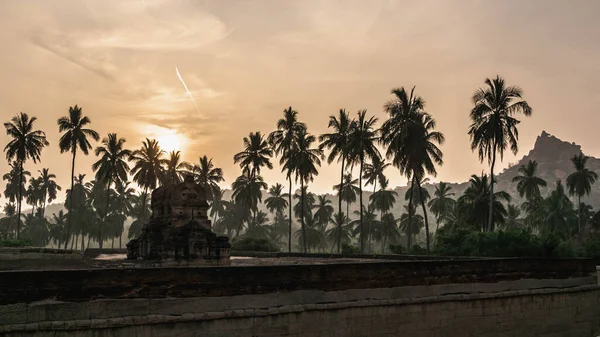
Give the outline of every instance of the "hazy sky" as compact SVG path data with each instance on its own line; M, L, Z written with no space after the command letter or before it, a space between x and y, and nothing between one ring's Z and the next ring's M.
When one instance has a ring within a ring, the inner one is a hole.
M144 137L181 138L184 159L196 162L199 154L207 154L224 170L228 185L240 172L231 157L242 148L242 138L252 131L270 132L286 107L292 105L314 135L326 131L328 116L343 108L354 112L363 108L383 119L382 107L393 87L416 87L447 140L443 147L445 163L435 180L463 181L483 168L470 150L467 132L472 93L488 78L500 73L509 83L521 86L535 114L520 124L520 158L529 150L542 130L582 145L587 154L600 156L598 137L600 95L596 84L600 74L600 1L512 0L508 1L442 0L338 0L205 1L183 0L5 0L0 2L0 112L3 122L21 110L39 118L38 127L46 131L51 145L43 151L41 166L27 163L26 168L33 172L44 166L58 175L60 185L69 186L70 156L59 153L56 121L72 105L78 104L103 136L112 131L127 139L128 148L137 148ZM338 165L322 168L311 189L328 192L339 177ZM80 156L75 171L91 175L90 165L96 158ZM284 179L277 169L263 174L270 184ZM198 110L191 101L177 75L176 66L198 105ZM394 185L406 183L392 168L387 172ZM8 165L2 160L0 173L5 173ZM3 134L0 138L3 148L9 138ZM508 155L501 167L516 159Z

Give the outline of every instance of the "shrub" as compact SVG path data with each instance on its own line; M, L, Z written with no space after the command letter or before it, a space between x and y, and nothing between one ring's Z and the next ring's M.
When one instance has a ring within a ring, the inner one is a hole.
M341 249L341 253L344 254L358 254L360 253L360 249L359 247L350 245L346 243L343 243Z
M600 237L596 236L597 237L590 238L585 244L583 248L583 252L584 257L598 259L600 259Z
M406 250L404 246L400 245L398 245L390 244L388 247L390 251L394 254L398 254L403 255L401 254L406 254Z
M267 239L259 239L247 237L232 241L232 245L231 250L234 251L248 252L252 251L261 252L276 252L280 250L274 243Z
M22 247L31 246L31 243L27 240L7 239L3 240L0 240L0 247Z

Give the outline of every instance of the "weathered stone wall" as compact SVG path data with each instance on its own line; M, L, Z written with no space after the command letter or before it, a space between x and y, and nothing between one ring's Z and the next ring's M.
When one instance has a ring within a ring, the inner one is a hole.
M525 280L490 284L422 286L385 289L353 290L336 292L306 291L273 294L179 299L166 299L98 300L89 302L71 303L49 301L37 303L0 306L0 333L7 337L18 336L56 337L61 336L102 337L139 336L345 336L479 336L543 336L588 337L597 336L599 330L599 309L600 287L589 283L597 280L588 277L565 280Z

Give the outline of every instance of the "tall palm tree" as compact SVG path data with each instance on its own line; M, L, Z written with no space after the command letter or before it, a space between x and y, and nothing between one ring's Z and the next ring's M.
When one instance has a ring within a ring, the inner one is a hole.
M408 206L404 204L405 214L403 212L398 220L400 230L407 235L407 250L410 250L412 247L412 236L417 235L424 226L424 221L423 217L419 214L415 214L416 206L412 205L413 209L411 211Z
M33 178L33 176L30 180L29 185L27 189L26 196L26 202L32 206L31 216L35 214L35 210L37 206L42 200L43 195L42 194L42 183L40 178Z
M273 150L263 135L258 131L254 133L251 132L248 137L244 137L243 141L244 143L244 150L234 155L234 163L239 163L241 168L248 168L251 175L258 175L262 166L265 166L272 170L273 166L269 158L273 156Z
M317 196L313 193L308 191L308 186L303 186L304 192L303 194L301 190L299 193L295 193L293 197L297 201L293 208L294 215L300 220L304 211L304 214L312 213L313 206L315 205ZM304 195L304 203L302 203L303 197Z
M395 219L393 213L386 213L380 221L379 230L382 244L381 253L385 255L386 247L386 243L390 242L391 243L397 243L400 239L400 234L398 230L397 222L399 222L399 219Z
M16 161L11 162L13 163L9 163L10 171L4 174L3 178L6 182L4 193L4 197L8 199L10 204L15 205L15 203L18 199L19 194L24 195L26 190L25 185L26 177L30 177L30 172L25 170L21 172L19 163ZM22 174L24 179L21 181L21 175ZM15 214L16 212L16 205L15 207Z
M131 157L131 151L124 148L125 139L118 137L116 133L109 133L107 138L102 139L102 145L95 149L95 155L101 158L93 164L92 168L96 173L96 179L106 186L106 200L105 209L102 218L102 222L104 223L109 211L111 186L113 183L117 185L123 182L127 181L127 175L130 169L126 160ZM103 232L104 224L101 224L99 242L100 248L102 248L104 239Z
M264 181L262 177L260 176L253 175L250 170L244 170L244 173L235 180L232 185L233 193L232 197L235 203L243 207L243 218L249 225L251 220L249 217L251 212L253 212L255 218L258 210L258 203L262 201L262 190L266 190L268 186ZM242 228L242 224L240 221L236 236L238 236Z
M300 130L306 129L306 125L302 122L298 121L298 112L290 107L284 110L284 117L278 120L276 126L276 130L269 134L268 140L276 155L280 155L280 164L282 167L282 172L286 171L286 178L289 182L288 200L289 214L288 252L291 252L292 228L292 178L294 163L289 163L292 149L296 147L297 137Z
M331 222L334 211L332 204L332 201L328 199L326 195L319 195L317 198L316 204L312 205L312 208L315 209L314 216L315 220L321 227L326 228L330 221Z
M447 219L448 216L453 212L456 202L452 197L456 194L453 192L449 192L453 189L445 182L441 182L435 186L434 196L428 203L429 208L432 213L436 216L436 234L439 229L439 224Z
M514 116L520 112L529 117L533 110L526 101L522 99L522 90L515 86L508 86L501 77L497 76L494 80L486 79L486 87L478 89L472 97L474 106L470 113L471 123L468 134L470 135L472 151L477 150L481 162L487 160L490 165L490 186L487 230L491 232L494 228L493 217L493 202L494 168L498 154L502 162L504 153L508 148L515 155L518 151L518 130L517 125L521 122Z
M50 240L48 224L46 220L36 216L32 214L28 214L25 218L25 228L24 235L34 246L41 247L45 247Z
M37 118L35 117L30 117L25 113L22 112L15 116L9 122L3 123L7 134L11 139L4 149L8 161L17 160L19 167L19 182L18 186L23 186L23 180L24 164L26 160L31 159L35 163L39 162L42 149L49 144L43 131L39 130L35 130L33 125ZM17 218L20 220L23 192L19 187L18 205L17 212ZM17 227L17 239L20 239L20 221Z
M363 208L363 196L362 189L363 167L366 160L374 161L382 159L376 145L378 140L377 131L375 125L378 119L373 116L367 119L366 114L367 110L360 110L356 121L352 124L348 140L349 153L348 154L348 163L352 166L359 165L359 190L360 188L359 199L360 207ZM364 253L366 233L364 231L363 216L363 212L360 212L360 251Z
M343 189L344 182L345 162L348 156L349 150L348 144L352 123L353 123L345 109L340 109L339 113L339 117L331 116L329 118L328 128L333 129L333 132L320 135L319 138L320 143L319 148L322 149L326 148L330 150L330 155L326 158L329 165L335 160L341 161L340 180L340 189ZM341 253L341 241L342 229L337 229L338 237L337 239L338 253ZM338 212L342 214L342 195L338 193Z
M288 201L284 198L287 196L283 192L283 185L278 183L271 186L268 192L269 193L269 197L265 199L265 203L267 208L269 212L277 214L281 212L282 213L284 209L288 207Z
M389 181L388 179L384 177L380 185L380 190L376 191L371 195L370 200L373 210L375 211L380 210L380 222L383 226L383 219L384 215L388 213L393 207L396 201L397 192L387 189ZM383 231L381 232L383 244L382 253L385 249L385 241L387 241L387 231Z
M52 216L52 220L49 227L49 234L52 241L60 247L62 243L66 241L66 231L67 217L63 210L60 210L57 215L55 212Z
M73 189L75 174L75 160L78 148L86 156L92 148L88 138L98 141L100 137L98 133L92 129L86 128L92 121L87 116L83 116L81 107L76 105L73 107L69 107L69 115L59 118L57 122L59 128L59 132L63 132L59 142L61 153L67 152L71 152L72 156L71 175L71 189ZM67 221L66 232L70 234L70 226L72 221L70 217L72 209L69 209L69 216ZM65 248L68 243L68 235L66 244L65 242Z
M144 189L142 196L141 204L145 206L148 193L148 189L153 190L157 188L158 182L162 180L164 175L164 170L163 165L167 165L167 161L164 157L165 153L160 147L157 141L146 138L142 143L141 148L132 152L129 160L134 164L130 171L133 175L133 181ZM140 218L144 218L145 214L146 208L142 206L141 211Z
M585 166L589 158L582 153L580 153L572 158L571 159L575 167L575 171L568 176L566 181L570 196L577 195L578 199L578 205L582 206L581 199L584 195L589 195L592 186L598 178L598 176L594 171L590 170ZM578 216L578 229L581 230L581 216L582 212L581 207L579 207Z
M223 192L219 186L217 185L215 189L213 190L213 194L212 201L210 207L210 214L213 219L213 224L216 224L217 218L218 217L222 217L225 212L225 200L223 200Z
M503 227L507 229L507 230L511 230L518 229L522 226L522 219L520 218L521 210L515 205L509 203L508 205L507 203L507 214L506 221Z
M57 198L57 192L63 189L58 185L54 179L56 179L56 175L50 173L48 168L44 168L40 171L38 171L40 175L42 195L42 203L41 207L42 211L42 217L46 216L45 215L46 201L51 202Z
M462 220L468 224L481 230L485 230L486 219L489 219L488 213L489 209L486 207L487 201L492 190L487 175L478 176L472 175L470 180L470 184L461 196L457 199L457 211L461 214ZM503 191L499 191L493 193L493 206L492 210L498 224L504 224L507 215L507 211L502 202L510 202L511 198L509 194Z
M124 229L124 222L127 217L134 215L135 199L136 197L134 188L130 186L132 184L128 181L121 181L121 183L117 184L115 188L116 195L112 206L118 215L122 215L117 219L117 225L120 230L117 231L119 235L119 248L122 248L122 236Z
M199 163L194 165L192 169L192 172L196 179L197 183L201 185L205 190L207 194L207 198L209 201L213 201L216 191L220 189L218 185L219 182L224 181L223 172L221 168L217 167L213 164L212 158L209 159L206 155L199 157Z
M326 231L326 236L332 243L331 252L333 249L337 243L338 239L341 237L340 245L347 244L351 243L352 237L352 229L346 216L343 212L334 214L332 221L334 226ZM339 248L338 251L342 251Z
M306 236L304 204L305 192L304 185L313 181L314 176L318 175L317 167L321 165L321 157L323 157L323 152L321 149L311 147L316 140L314 136L307 133L305 129L300 129L297 134L296 144L289 153L289 159L284 165L285 170L292 170L295 174L296 181L300 180L301 188L301 205L302 203L301 227L303 235L303 241L302 239L305 254L308 248L306 240L307 240Z
M352 175L353 174L349 173L344 174L343 184L334 185L333 188L337 191L338 195L346 204L346 214L349 214L349 210L350 204L356 202L357 196L360 192L358 185L358 179L353 179ZM348 215L345 220L349 221Z
M538 200L541 196L540 187L546 187L546 181L536 175L538 163L534 160L529 160L528 163L519 167L518 171L521 175L516 176L511 180L517 183L517 190L519 193L520 197L525 197L529 201Z
M171 151L168 155L164 165L163 184L166 185L173 185L181 183L183 181L183 177L191 168L190 164L182 160L180 151Z
M539 212L541 219L540 223L541 225L540 231L542 235L552 234L556 234L566 240L572 233L572 227L570 224L574 223L576 215L573 209L573 204L566 194L562 183L559 179L556 183L556 189L542 202L542 207Z
M365 163L363 173L363 179L365 179L365 185L373 185L374 188L373 191L374 194L377 189L377 182L381 183L386 180L384 172L385 169L391 165L383 160L379 159L375 159L372 163Z

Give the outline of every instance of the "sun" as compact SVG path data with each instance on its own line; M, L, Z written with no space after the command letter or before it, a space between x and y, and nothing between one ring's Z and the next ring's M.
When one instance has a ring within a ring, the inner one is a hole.
M182 149L182 141L181 137L177 134L173 132L173 133L166 134L158 136L157 139L158 143L161 148L167 152L176 151L178 151Z

